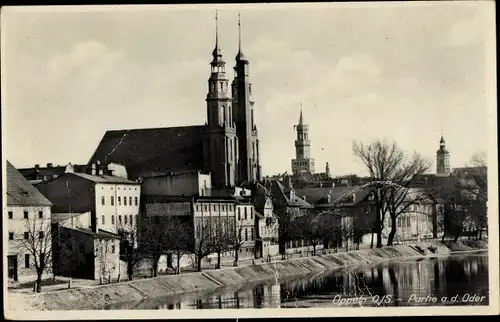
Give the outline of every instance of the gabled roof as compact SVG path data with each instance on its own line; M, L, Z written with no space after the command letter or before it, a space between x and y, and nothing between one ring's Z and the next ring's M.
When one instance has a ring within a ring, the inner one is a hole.
M35 188L8 160L7 163L6 170L7 186L7 206L52 206L52 203Z
M310 208L314 208L313 206L299 196L296 195L295 190L292 197L290 189L288 192L280 182L276 180L272 180L271 185L271 191L274 197L284 204L285 204L289 207Z
M303 197L307 201L316 205L321 204L327 205L328 204L335 204L347 206L351 206L356 204L364 200L371 191L371 189L367 188L360 188L359 186L351 187L347 187L336 187L314 188L310 188L296 189L295 191L296 195ZM348 198L351 194L355 196L354 201L350 202Z
M102 139L93 155L89 161L90 164L97 161L106 162L112 162L124 165L130 178L135 179L141 176L147 176L170 172L176 172L194 170L202 170L204 165L203 146L203 141L205 130L205 125L192 126L120 130L107 131Z
M83 173L70 173L67 175L75 175L77 176L93 182L96 183L106 183L127 184L134 184L139 185L139 183L126 179L122 177L105 175L94 175Z

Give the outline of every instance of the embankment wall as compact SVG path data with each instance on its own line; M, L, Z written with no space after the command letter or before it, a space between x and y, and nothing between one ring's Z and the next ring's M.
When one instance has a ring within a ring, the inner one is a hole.
M240 267L232 267L208 271L165 276L90 287L86 288L72 289L24 295L22 299L16 297L8 304L10 310L71 310L77 308L98 309L110 304L137 301L145 299L200 290L214 289L220 287L277 278L296 276L351 266L359 266L377 263L396 259L450 254L450 250L446 245L439 243L420 243L416 245L404 245L322 255Z

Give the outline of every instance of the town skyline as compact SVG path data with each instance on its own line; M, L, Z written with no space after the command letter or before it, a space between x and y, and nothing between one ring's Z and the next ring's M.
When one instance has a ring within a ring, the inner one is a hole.
M295 129L302 104L305 124L309 125L312 157L316 160L316 172L324 172L325 162L329 163L332 175L365 174L364 165L351 153L352 140L367 142L380 138L392 139L409 152L415 150L433 162L431 172L435 171L435 155L442 132L450 151L452 167L463 166L475 153L488 150L489 125L487 63L481 59L489 45L487 12L477 5L434 4L430 5L388 6L373 10L360 6L325 6L321 9L311 8L307 11L292 7L275 10L259 10L214 6L199 9L141 10L102 10L79 13L20 11L9 16L9 30L4 31L4 57L7 68L2 75L6 95L1 98L4 111L4 155L17 167L30 167L34 164L87 163L106 130L111 130L204 124L206 120L206 98L211 56L215 43L215 9L219 11L219 41L228 69L233 67L238 45L237 14L242 13L242 48L250 63L250 71L260 143L263 175L291 172L290 161L294 156ZM367 13L380 18L361 21ZM25 125L23 131L17 130L22 121ZM484 113L479 113L479 106L484 106Z

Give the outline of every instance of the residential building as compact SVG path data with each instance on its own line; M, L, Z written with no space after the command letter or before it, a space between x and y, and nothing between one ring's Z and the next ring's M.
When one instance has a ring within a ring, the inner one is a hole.
M256 212L256 229L257 233L256 240L256 253L267 259L270 256L275 256L279 254L279 249L278 236L279 230L277 218L273 215L273 203L269 192L265 187L258 183L257 182L253 194L253 201Z
M52 203L45 197L8 161L6 163L6 207L3 212L8 233L7 254L8 277L9 281L20 282L24 282L32 280L36 280L36 267L42 263L46 263L46 272L48 273L52 269L51 250L51 209Z
M295 189L295 193L313 205L317 214L323 214L331 217L333 224L338 230L334 238L325 238L324 245L329 248L361 243L364 235L369 233L375 222L375 203L371 189L360 186L349 187L343 186Z
M133 233L136 229L137 218L139 211L141 188L139 183L121 177L84 173L66 173L54 179L40 183L36 186L54 205L52 211L57 214L90 213L90 222L85 228L95 233L104 232L123 236L124 247L128 244Z
M296 218L314 213L314 207L301 197L297 196L290 180L286 188L283 184L276 180L271 180L268 184L271 195L274 211L278 213L278 226L285 222L291 222ZM312 250L311 244L301 238L289 236L288 233L285 239L279 236L279 234L285 231L282 229L278 229L281 231L277 234L280 240L279 250L280 254L284 254L288 252L300 252ZM286 216L287 218L280 219L279 216ZM323 245L319 245L317 249L321 249Z
M223 232L235 237L236 216L238 201L233 197L185 196L149 195L142 195L141 215L147 217L153 216L158 217L176 216L181 222L186 223L191 230L190 235L193 239L190 247L191 247L193 254L181 258L181 266L192 265L195 261L194 254L201 240L206 239L204 245L209 245L208 239L213 240L217 238L223 238L217 234ZM174 268L173 264L177 263L175 255L173 252L160 259L159 268L164 269L168 267ZM223 261L233 261L231 245L228 245L228 249L222 254ZM205 261L214 259L218 254L212 253L207 256Z
M88 163L104 160L125 165L130 179L163 175L167 173L180 173L188 171L199 171L211 175L212 188L221 189L230 186L237 186L242 182L260 180L261 172L258 132L254 116L254 102L252 98L252 85L250 81L249 62L243 53L240 39L239 51L235 59L235 77L230 87L225 69L226 65L218 40L218 30L216 32L215 48L212 53L211 69L206 100L207 122L203 125L147 129L129 129L106 132Z
M250 197L240 197L236 206L236 232L239 236L238 242L240 242L239 255L239 259L258 258L262 257L262 254L256 250L256 241L257 233L255 224L257 220L254 205Z
M91 219L91 212L84 213L58 214L52 217L53 241L53 249L54 271L57 275L77 278L90 279L102 279L103 282L107 282L117 280L119 275L126 275L126 265L120 261L120 248L121 236L102 230L94 230L89 227Z
M424 191L419 189L411 188L406 194L404 200L398 205L397 210L398 215L396 219L396 234L394 240L397 243L412 240L421 240L421 239L437 237L437 213L440 209L436 202L437 201ZM386 212L384 219L384 229L382 233L384 238L388 238L390 232L392 227L392 219L389 212Z

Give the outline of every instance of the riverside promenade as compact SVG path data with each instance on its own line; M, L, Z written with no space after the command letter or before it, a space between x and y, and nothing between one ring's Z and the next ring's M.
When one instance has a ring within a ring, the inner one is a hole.
M391 260L430 256L446 256L458 249L462 251L478 250L487 248L487 243L472 241L467 243L463 241L456 245L438 243L418 243L411 245L404 245L327 254L262 263L249 264L244 262L238 267L229 267L218 269L205 270L201 272L184 273L179 275L166 275L153 278L147 278L102 285L75 285L70 289L51 290L46 288L42 293L9 292L8 299L8 308L13 311L50 310L101 309L109 304L139 301L144 299L203 290L214 289L231 285L242 285L253 282L297 276L302 276L323 271L364 266Z

